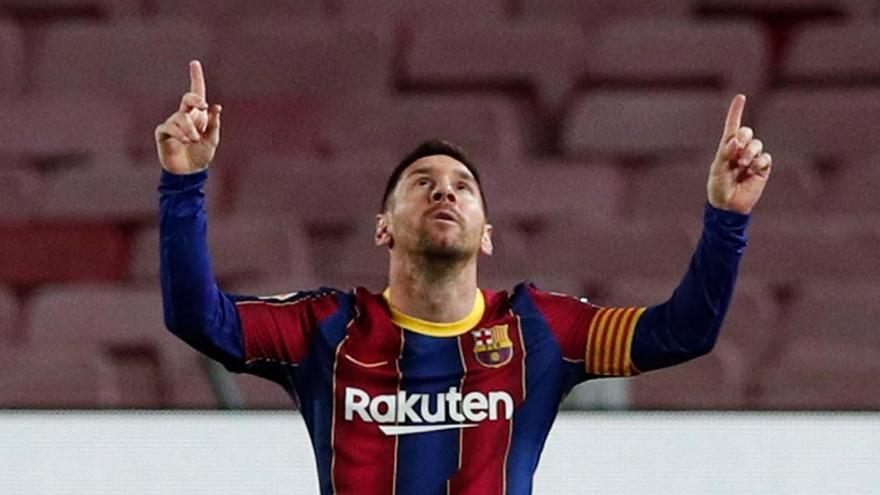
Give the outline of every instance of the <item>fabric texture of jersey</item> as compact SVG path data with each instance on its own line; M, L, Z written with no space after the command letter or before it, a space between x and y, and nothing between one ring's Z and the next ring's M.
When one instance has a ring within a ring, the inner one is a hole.
M207 227L203 191L207 171L180 177L163 171L160 187L161 275L165 321L170 330L197 349L224 364L231 371L252 373L279 383L298 403L313 443L321 494L528 494L543 446L562 399L577 383L603 376L628 376L690 360L712 350L733 292L738 263L746 244L745 231L750 217L706 206L704 230L684 278L668 301L652 307L599 307L583 299L544 291L525 281L506 293L479 289L472 313L458 323L438 324L407 316L393 306L393 293L376 294L362 288L346 292L328 288L263 297L226 294L218 288L211 271L205 231Z

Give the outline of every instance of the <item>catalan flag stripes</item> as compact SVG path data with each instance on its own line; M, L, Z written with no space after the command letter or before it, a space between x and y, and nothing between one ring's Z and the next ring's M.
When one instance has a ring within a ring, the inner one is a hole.
M602 376L629 376L635 373L631 360L631 345L636 325L639 319L646 309L645 307L631 307L629 308L599 308L592 318L588 332L586 351L586 371L591 374Z
M496 326L491 328L493 343L493 347L499 347L501 343L505 342L508 340L506 328L500 326Z

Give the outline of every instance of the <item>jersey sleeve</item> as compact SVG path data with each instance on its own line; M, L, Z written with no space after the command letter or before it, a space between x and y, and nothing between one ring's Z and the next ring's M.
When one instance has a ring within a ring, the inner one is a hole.
M549 292L543 292L531 286L531 295L538 309L544 317L560 345L564 360L583 362L586 373L593 376L630 376L639 372L632 363L632 345L636 327L646 309L645 307L603 307L592 304L585 299Z
M300 292L284 295L264 297L248 297L236 296L235 306L239 315L243 337L243 353L244 365L248 368L261 364L298 365L306 358L315 332L323 321L340 309L338 294L334 289L321 289L317 291Z
M532 298L559 342L564 358L571 361L583 360L586 374L596 376L628 376L681 363L706 354L714 347L733 294L739 263L747 245L746 230L751 216L717 209L706 203L703 232L684 276L667 301L650 307L602 307L591 304L586 300L530 288Z
M331 289L268 297L239 296L225 293L218 288L212 269L206 236L207 228L204 187L207 179L207 170L187 175L172 174L163 170L160 182L160 277L165 325L174 334L199 351L224 365L229 371L248 372L268 376L266 364L297 364L306 357L314 333L323 319L338 309L340 305L336 292Z

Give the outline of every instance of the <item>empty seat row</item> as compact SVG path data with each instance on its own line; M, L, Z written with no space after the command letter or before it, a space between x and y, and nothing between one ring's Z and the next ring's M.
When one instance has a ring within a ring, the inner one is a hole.
M0 224L22 224L29 221L68 222L95 222L118 225L130 222L154 223L158 216L158 189L160 174L158 160L148 166L136 167L126 161L114 160L108 163L98 162L90 166L74 167L49 174L41 174L22 166L0 171ZM208 182L206 189L208 212L212 213L220 207L222 184L219 178Z
M682 0L653 0L634 3L622 3L611 0L553 0L549 2L538 0L494 0L474 3L457 0L429 1L373 0L309 0L292 3L280 1L265 1L255 5L244 1L214 0L206 2L163 0L147 3L131 0L119 2L84 0L42 0L38 2L19 0L5 0L2 5L5 12L22 15L55 11L73 16L82 15L108 17L135 16L188 16L199 15L215 21L232 22L251 16L269 16L277 18L301 18L340 17L350 19L369 19L378 17L382 13L393 18L411 19L424 17L454 20L467 20L475 17L502 18L513 16L541 19L548 18L575 18L587 24L611 18L630 17L684 16L695 13L762 16L767 15L853 17L876 14L875 5L868 0L777 0L765 1L701 0L697 2Z
M636 155L653 155L661 158L664 153L703 149L716 144L720 136L729 95L713 91L605 90L584 93L575 99L570 107L563 137L563 145L569 154ZM880 101L877 90L876 89L810 90L793 89L776 91L747 104L743 124L752 126L769 151L777 150L822 159L851 162L875 154L880 150L871 132L879 126L880 112L876 112Z
M337 114L323 110L294 112L294 107L277 107L290 112L273 113L276 107L242 102L243 107L229 106L224 114L224 134L216 160L234 167L251 156L270 153L321 152L387 152L400 155L426 137L445 137L477 155L508 160L526 155L526 111L508 98L492 96L411 96L365 101ZM562 142L564 155L589 159L645 157L661 162L670 154L697 153L710 159L721 131L729 95L717 91L601 90L585 92L575 99L564 120ZM131 109L117 99L77 94L75 98L59 96L6 100L2 103L9 111L0 116L0 149L12 158L32 162L49 160L90 161L111 164L125 163L127 147L132 141L148 155L141 160L155 160L152 130L134 136ZM855 165L873 163L880 150L871 133L878 124L878 91L863 89L810 91L790 90L775 92L748 104L744 123L753 126L769 151L807 159Z
M708 147L689 152L670 150L637 167L611 160L497 158L477 153L473 157L482 174L484 190L492 219L516 218L528 222L568 215L665 223L698 221L706 197L705 190L708 167L716 151ZM240 161L220 160L212 167L206 191L208 211L213 216L224 211L306 219L313 224L342 223L368 220L370 211L378 212L381 194L390 171L406 150L401 146L382 150L345 153L329 158L272 153L256 154ZM121 223L127 222L154 223L158 213L157 189L160 172L156 159L140 165L115 160L44 174L16 164L0 172L0 223L20 223L28 220ZM854 163L842 161L827 169L809 155L770 150L774 155L773 177L755 212L758 218L809 217L835 219L844 214L866 216L872 211L880 178L880 155L869 156Z

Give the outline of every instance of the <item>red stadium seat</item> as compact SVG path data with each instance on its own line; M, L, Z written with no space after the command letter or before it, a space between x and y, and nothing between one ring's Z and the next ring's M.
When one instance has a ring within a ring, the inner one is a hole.
M629 179L628 209L635 218L648 218L660 222L698 222L702 216L703 206L707 201L706 190L710 164L714 158L715 150L707 150L702 153L694 153L680 160L659 159L650 166L630 170ZM772 172L772 178L754 211L759 215L788 214L797 214L808 211L813 207L812 178L808 172L808 160L792 161L774 155L774 163L779 164Z
M491 22L505 19L508 14L508 0L485 0L478 2L472 2L457 0L422 0L418 1L408 0L339 0L337 9L340 16L344 19L360 23L363 22L376 24L389 21L407 24L437 22L449 24L479 20Z
M133 122L133 126L120 143L145 155L155 156L153 129L178 108L182 94L189 90L188 61L195 58L201 59L205 66L209 102L214 94L213 75L218 73L209 52L211 34L201 24L176 20L164 20L149 23L134 21L104 24L69 24L49 29L37 48L33 84L38 94L50 94L71 100L79 93L89 92L123 98L135 113L122 115ZM96 105L77 114L100 116L105 126L95 135L105 135L110 127L105 119L120 112L120 108L108 103L104 105Z
M0 99L0 105L4 110L0 116L0 147L4 154L24 160L79 164L99 159L118 164L126 148L126 139L130 134L132 114L127 102L106 94L82 93L71 90L51 96L34 95L22 98L7 96Z
M95 361L112 368L114 384L109 386L117 392L110 405L152 407L214 407L216 402L200 364L200 358L196 352L174 337L164 326L160 291L156 286L146 289L129 289L110 286L71 286L45 289L38 292L26 309L29 332L29 343L32 348L53 349L58 355L69 352L91 352Z
M372 220L373 214L378 212L385 183L388 176L396 163L389 158L385 161L377 155L362 155L367 162L360 162L355 158L347 158L328 160L288 157L277 155L262 155L253 159L251 164L242 171L239 177L235 203L237 211L283 218L300 218L309 224L334 223L347 223Z
M23 33L12 23L4 21L0 23L0 94L10 95L19 94L24 91L24 40Z
M363 27L326 22L280 22L276 20L248 24L218 39L217 51L221 54L212 80L225 99L252 97L276 97L280 96L313 98L327 104L368 95L382 94L390 88L391 64L390 45L379 32Z
M656 227L644 224L634 224L623 221L611 222L600 222L573 217L551 225L546 229L533 235L523 234L520 241L529 248L523 249L524 257L520 266L521 275L528 277L538 274L575 274L582 279L610 279L623 276L668 277L682 274L695 244L694 236L685 228ZM536 256L533 246L543 246Z
M97 17L108 18L106 17L121 18L132 17L141 14L142 1L137 0L1 0L0 9L4 14L26 19L30 18L43 19L93 19Z
M760 394L752 406L761 409L776 409L867 410L876 410L880 405L880 384L876 378L880 359L880 349L850 344L838 341L816 342L795 340L789 345L786 353L764 376L759 388Z
M847 167L843 167L832 177L826 177L821 181L822 189L814 204L817 209L829 214L841 214L862 216L876 218L877 193L880 188L880 155L872 159L863 161L858 164L851 164Z
M0 371L4 378L0 383L0 408L91 408L116 405L112 403L112 390L105 394L104 385L109 379L98 354L95 350L80 347L50 346L40 348L0 346Z
M759 25L743 22L711 22L672 18L635 18L627 20L599 25L582 51L578 67L580 76L594 82L611 83L653 85L660 84L722 88L731 94L738 92L753 94L762 89L767 75L768 51L765 37Z
M875 282L876 277L865 277L862 282L854 281L834 283L817 281L799 286L799 296L776 331L783 334L786 343L783 354L777 359L766 364L757 407L777 409L847 409L876 410L880 405L880 383L876 378L880 368L880 335L877 331L877 322L880 317L880 293Z
M41 210L42 216L56 220L63 220L67 219L114 222L154 220L157 216L157 189L160 172L157 167L137 169L117 165L115 170L98 166L84 170L76 169L64 172L52 177L43 193L45 200Z
M715 146L722 130L728 101L727 96L714 91L702 90L698 91L662 90L619 91L603 90L582 94L572 104L563 133L563 146L569 154L597 154L605 156L662 156L666 153L680 153L705 149L707 145Z
M0 281L15 284L33 285L46 282L80 280L87 281L116 280L124 274L127 251L126 239L121 229L110 225L82 222L61 224L47 222L43 223L10 223L0 224Z
M242 216L209 218L208 241L214 272L221 285L245 278L273 275L289 275L294 281L299 277L307 279L312 278L311 260L307 242L297 222L289 218ZM139 233L134 243L130 272L134 278L140 280L157 281L159 272L158 229L150 229Z
M219 39L218 52L224 54L213 73L207 74L209 87L217 88L220 95L215 101L224 105L224 147L218 159L238 163L254 153L285 153L300 150L326 152L333 143L332 132L333 116L338 114L344 120L359 113L351 108L353 104L378 99L390 89L391 61L390 43L378 32L364 27L323 22L280 22L251 23Z
M511 100L494 96L460 96L433 95L429 96L406 96L383 101L368 102L362 106L354 106L346 112L334 115L332 144L334 149L345 152L364 151L379 152L391 150L396 155L402 155L424 140L436 137L446 139L461 146L471 155L501 160L515 159L523 155L522 144L524 135L519 110Z
M158 16L177 19L186 18L193 18L206 19L211 22L226 26L237 25L243 21L251 21L255 19L282 19L317 18L326 15L328 1L322 0L300 0L293 2L282 0L263 0L256 2L237 0L156 0L154 9Z
M12 169L10 170L0 170L0 220L4 222L27 219L36 215L43 201L42 189L43 183L38 174L22 169Z
M240 391L244 400L244 407L251 409L275 409L286 410L295 409L298 405L290 395L279 385L269 380L251 375L243 374L236 374L234 380Z
M19 338L20 331L17 327L19 314L19 303L14 293L9 289L0 284L0 341L4 346Z
M781 75L785 81L792 82L848 85L855 81L875 82L880 76L880 24L856 22L854 23L829 23L825 24L805 23L798 27L791 37L790 46L781 69Z
M612 0L519 0L519 5L523 16L533 19L555 18L574 19L578 20L586 26L591 27L599 25L608 20L629 17L643 17L647 18L666 17L683 17L688 15L691 1L685 0L651 0L636 2L623 2Z
M709 354L686 363L669 368L649 372L632 379L630 383L630 404L633 409L742 409L745 405L745 366L732 348L722 348L718 347Z
M867 156L880 152L880 148L874 132L880 125L880 92L870 89L829 89L815 90L787 89L773 93L762 100L754 121L754 127L765 143L772 143L773 149L785 149L810 156L837 161L862 160Z
M323 284L346 290L356 286L363 286L373 291L381 291L386 287L388 275L388 260L387 247L377 247L374 243L374 230L372 218L358 223L353 229L348 229L313 237L312 241L314 256L314 264L318 279Z
M838 218L830 217L826 219L811 217L767 217L757 216L749 229L749 248L741 267L744 272L761 274L768 279L781 283L796 283L813 278L840 279L876 275L880 266L877 252L878 232L853 218Z
M799 17L813 18L817 16L825 16L829 18L844 16L858 18L870 14L873 4L868 0L700 0L695 3L694 8L699 11L707 13L723 13L729 15L768 15L783 16L789 19L795 19Z
M615 220L623 210L622 200L625 196L625 181L618 169L608 164L599 162L587 163L572 161L557 161L546 160L529 162L503 162L487 173L481 167L483 186L487 201L490 218L515 218L520 220L543 219L549 221L559 217L573 216Z
M451 86L503 89L510 88L526 88L534 92L547 105L556 105L569 90L586 44L580 29L576 24L559 22L521 23L490 23L479 17L478 20L451 25L430 23L416 29L404 54L404 78L408 84L446 87Z

